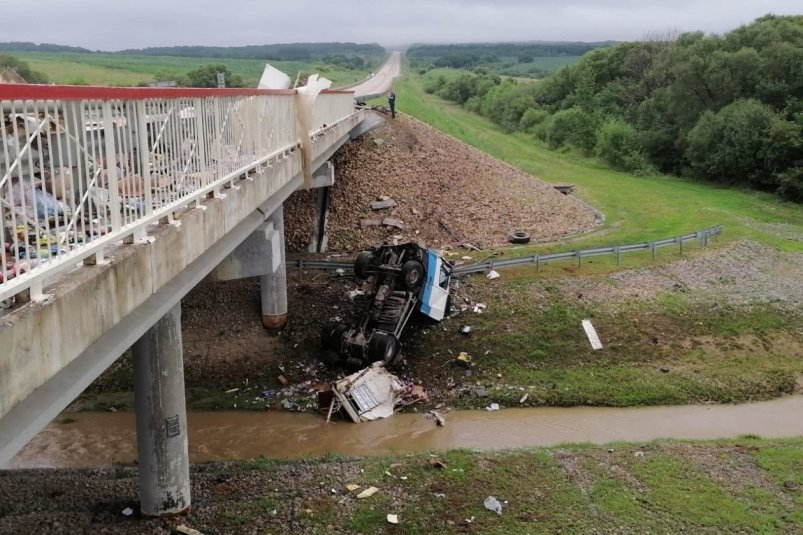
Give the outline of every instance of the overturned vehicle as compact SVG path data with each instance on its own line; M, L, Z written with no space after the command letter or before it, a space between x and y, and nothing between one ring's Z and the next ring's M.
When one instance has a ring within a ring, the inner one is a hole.
M322 332L323 360L330 365L344 364L347 368L363 368L373 362L382 361L391 367L400 361L400 336L415 311L435 321L441 321L449 311L449 293L453 266L432 250L411 242L400 245L381 245L359 254L354 263L354 273L357 278L364 281L362 289L365 293L362 310L356 315L352 323L328 323Z

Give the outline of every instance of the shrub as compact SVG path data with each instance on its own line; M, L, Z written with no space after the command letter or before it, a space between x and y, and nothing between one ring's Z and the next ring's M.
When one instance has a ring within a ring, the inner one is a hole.
M520 130L533 134L536 126L540 125L549 117L549 113L545 110L539 108L531 107L525 111L521 118L519 125Z
M590 153L596 144L596 126L598 121L594 115L576 106L568 109L559 111L552 116L550 126L547 132L547 142L551 148L559 148L567 145L581 150L586 153Z
M614 117L604 121L597 134L595 149L595 154L601 159L616 169L641 174L645 174L652 170L643 151L638 132L631 126L620 119Z

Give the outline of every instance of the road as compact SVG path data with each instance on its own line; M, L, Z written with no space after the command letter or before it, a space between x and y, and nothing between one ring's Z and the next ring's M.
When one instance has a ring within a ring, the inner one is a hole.
M400 52L393 52L385 64L371 77L349 89L354 90L356 98L362 98L366 99L382 95L389 90L393 82L400 74L401 55Z

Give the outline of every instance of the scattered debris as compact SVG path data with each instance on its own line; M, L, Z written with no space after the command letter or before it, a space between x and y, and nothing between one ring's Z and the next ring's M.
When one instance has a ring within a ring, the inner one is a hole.
M361 228L364 229L374 226L380 226L382 225L382 221L378 219L361 219L360 223Z
M361 486L357 484L352 484L354 483L345 485L345 487L349 492L353 492L361 488Z
M404 223L400 220L396 218L384 218L382 221L382 225L395 228L402 229L402 230L405 228Z
M636 451L634 454L635 457L640 458L645 456L643 455L645 455L643 451Z
M434 497L439 498L445 498L446 496L446 494L444 493L436 493L435 492Z
M466 523L473 523L476 517L475 516L471 516L473 517L467 518L465 519Z
M289 383L288 379L283 375L279 375L277 378L278 381L283 385L288 385Z
M234 393L239 391L239 388L233 388L226 391L225 390L225 394L229 394Z
M596 331L590 320L585 319L581 322L583 328L585 331L593 349L596 350L602 349L602 344Z
M446 463L441 458L436 456L437 457L432 457L428 459L428 465L430 468L445 469L446 467Z
M487 305L483 303L476 303L473 308L473 311L478 314L480 314L487 309Z
M399 205L395 200L388 198L389 199L375 201L371 203L371 209L377 211L375 210L380 210L393 208Z
M364 499L369 497L376 493L379 489L373 486L372 486L359 493L357 496L358 499Z
M660 372L664 373L668 373L670 372L670 368L666 367L662 367L661 369L660 367Z
M354 422L358 423L393 416L395 407L399 402L401 394L405 391L405 387L397 377L386 370L383 363L377 362L372 366L350 375L332 384L334 394L340 405Z
M522 404L526 402L529 396L529 394L525 394L520 398L519 403Z
M182 524L174 528L174 531L186 535L204 535L203 533L195 529L189 527L183 524Z
M394 514L387 514L387 522L391 524L399 524L398 515Z
M485 409L488 411L496 411L500 410L500 405L497 403L492 403Z
M492 269L492 271L491 269L487 275L486 275L489 280L493 280L499 278L500 278L500 274L496 271Z
M460 354L455 358L453 362L465 368L469 368L471 365L472 359L470 355L465 352L460 352Z
M488 393L486 388L482 387L474 387L476 388L472 389L472 393L478 398L484 398L488 397Z
M466 336L470 336L470 335L472 331L472 327L469 325L464 325L460 326L459 331L460 333Z
M438 411L432 410L430 412L435 420L438 426L445 427L446 423L445 419Z
M355 289L355 290L350 291L349 290L348 295L351 300L353 300L357 297L365 295L367 293L363 290L359 289Z
M127 517L129 517L133 515L134 511L131 507L126 507L126 508L122 510L122 514Z
M493 496L488 496L484 501L484 505L487 510L495 512L499 515L503 514L502 513L502 504Z

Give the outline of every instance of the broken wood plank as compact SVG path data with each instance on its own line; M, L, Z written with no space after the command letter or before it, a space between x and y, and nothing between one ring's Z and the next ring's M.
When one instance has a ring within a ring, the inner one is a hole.
M386 199L388 200L383 200L375 201L371 203L371 210L380 210L393 208L399 205L395 200L391 199Z
M360 226L364 229L373 226L380 226L382 225L382 221L378 219L362 219L360 222Z
M382 220L382 224L386 226L392 227L400 229L404 229L404 225L403 222L398 219L394 218L386 218Z

